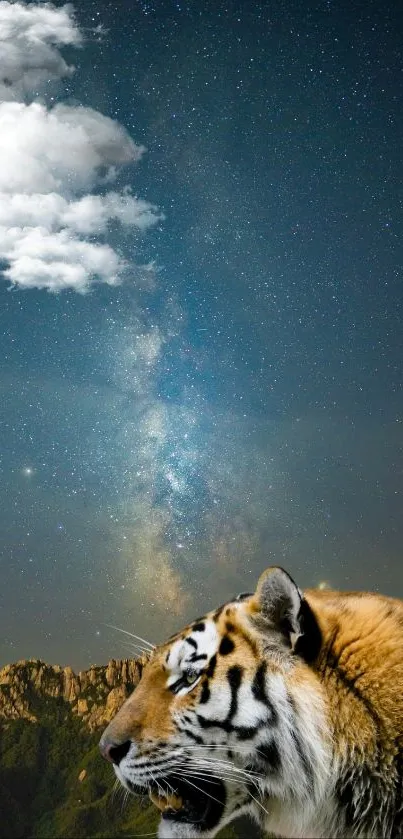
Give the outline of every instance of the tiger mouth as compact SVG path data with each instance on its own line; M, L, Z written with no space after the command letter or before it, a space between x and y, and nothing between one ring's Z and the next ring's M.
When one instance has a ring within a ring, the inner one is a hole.
M188 782L184 779L166 777L160 779L155 783L150 784L147 789L141 788L143 793L147 792L154 805L160 809L163 819L187 823L198 826L205 830L210 829L217 825L222 816L226 801L226 791L223 782L218 779L211 780L197 778L197 785ZM129 782L129 785L133 792L140 792L140 788Z

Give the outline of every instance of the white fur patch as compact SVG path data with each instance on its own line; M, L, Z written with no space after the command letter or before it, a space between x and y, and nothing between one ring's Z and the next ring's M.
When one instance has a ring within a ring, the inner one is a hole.
M238 707L236 713L231 720L232 724L238 727L253 727L257 726L268 719L268 707L255 699L252 693L251 686L249 682L245 680L240 686L237 696L238 698Z
M209 701L204 705L199 708L200 715L205 719L212 719L222 721L226 719L229 713L231 704L231 691L228 684L214 683L211 684L211 691Z
M169 652L166 663L170 673L167 683L169 687L188 667L197 672L203 670L210 658L217 652L219 641L217 629L213 621L203 621L205 629L201 631L194 631L190 632L187 638L191 639L197 646L190 644L184 639L179 639L174 643ZM198 656L203 655L208 657L193 662L194 654Z

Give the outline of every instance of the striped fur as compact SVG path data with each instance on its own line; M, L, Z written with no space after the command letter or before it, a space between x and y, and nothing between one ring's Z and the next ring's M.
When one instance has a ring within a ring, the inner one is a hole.
M185 628L153 653L139 684L104 733L100 745L113 744L117 777L130 790L158 789L169 801L171 792L182 792L184 783L208 804L205 814L187 808L185 822L174 812L161 818L158 837L214 837L224 824L246 812L269 833L286 837L403 837L403 602L373 594L306 591L303 595L285 571L273 567L263 574L254 593L231 601Z

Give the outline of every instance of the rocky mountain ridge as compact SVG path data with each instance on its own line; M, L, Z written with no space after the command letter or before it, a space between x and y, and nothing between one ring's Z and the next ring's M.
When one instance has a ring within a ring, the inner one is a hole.
M0 668L0 723L6 720L25 719L34 722L38 722L45 705L55 699L67 704L70 710L88 726L90 732L107 724L138 683L146 658L140 657L136 659L111 659L106 666L93 666L76 674L70 666L50 665L38 659L22 660ZM39 701L42 712L37 716L36 710Z

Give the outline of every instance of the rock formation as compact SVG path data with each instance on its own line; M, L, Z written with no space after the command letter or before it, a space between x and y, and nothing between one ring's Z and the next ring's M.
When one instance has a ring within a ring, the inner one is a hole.
M82 719L91 731L106 725L135 687L140 677L142 669L147 659L141 656L137 659L112 660L105 666L93 666L76 674L71 667L51 666L40 660L23 660L0 669L0 723L5 720L22 718L37 722L35 710L40 700L41 708L53 699L57 699L68 704L72 712Z

